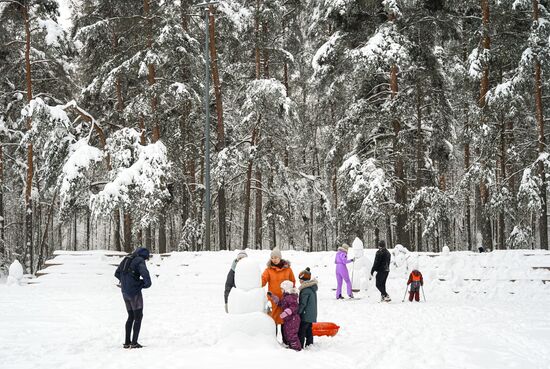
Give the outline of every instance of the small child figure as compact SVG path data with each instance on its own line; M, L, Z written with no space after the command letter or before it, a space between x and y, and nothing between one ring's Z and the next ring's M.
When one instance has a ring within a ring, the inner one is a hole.
M421 272L416 269L415 269L410 273L407 285L410 285L409 297L409 301L412 302L413 298L418 302L419 302L420 298L420 289L422 285L423 287L423 277L421 273Z
M283 291L283 296L278 304L283 311L280 315L280 317L284 322L282 328L285 339L289 347L299 352L302 348L298 335L301 320L298 314L298 310L299 306L298 301L298 292L291 281L285 279L280 286Z
M317 297L318 283L316 279L311 280L311 272L309 267L308 267L299 274L300 285L299 289L300 293L299 298L299 312L301 321L300 324L299 336L302 348L304 348L314 343L313 342L312 323L317 322Z

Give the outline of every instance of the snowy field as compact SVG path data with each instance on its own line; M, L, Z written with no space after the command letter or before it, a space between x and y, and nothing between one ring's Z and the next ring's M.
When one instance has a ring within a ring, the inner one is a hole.
M425 279L426 302L416 303L402 302L408 271L416 254L399 255L388 280L388 291L393 299L392 303L381 303L373 282L365 278L365 268L353 269L354 277L362 280L364 290L356 294L360 299L335 301L334 252L310 253L283 251L283 257L291 261L295 276L308 265L319 280L319 321L330 321L342 326L336 337L317 337L313 347L297 352L282 348L276 341L266 342L240 335L221 336L224 320L223 293L225 278L236 252L175 253L162 259L157 254L148 265L153 277L153 288L144 291L145 308L140 341L146 348L139 350L125 350L121 348L126 311L112 273L119 258L99 252L59 255L49 263L56 264L45 269L46 274L23 286L0 285L0 369L145 368L240 368L308 368L349 368L390 369L394 368L529 369L550 368L550 281L550 254L539 251L506 251L478 254L464 252L418 256L418 262ZM263 270L270 251L249 251L249 255ZM366 258L373 260L374 250L366 250Z

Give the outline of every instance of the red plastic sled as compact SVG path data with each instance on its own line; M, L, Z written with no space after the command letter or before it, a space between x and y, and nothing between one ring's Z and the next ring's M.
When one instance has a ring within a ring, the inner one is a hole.
M313 336L334 336L337 334L340 327L334 323L330 322L315 322L317 323L312 323L312 332Z

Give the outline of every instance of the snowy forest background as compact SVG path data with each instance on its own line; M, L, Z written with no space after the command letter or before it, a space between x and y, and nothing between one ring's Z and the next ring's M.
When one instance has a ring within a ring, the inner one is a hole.
M71 22L61 22L57 0L0 0L0 254L4 262L18 258L30 272L37 270L54 249L82 250L89 249L131 250L141 244L158 252L280 247L310 251L331 249L358 236L371 248L379 238L420 251L439 251L446 244L453 250L485 248L548 248L547 186L550 161L545 143L544 125L550 112L547 71L550 60L550 30L548 1L534 0L229 0L209 8L211 97L212 243L204 245L204 156L205 12L191 1L135 0L63 1L71 6Z

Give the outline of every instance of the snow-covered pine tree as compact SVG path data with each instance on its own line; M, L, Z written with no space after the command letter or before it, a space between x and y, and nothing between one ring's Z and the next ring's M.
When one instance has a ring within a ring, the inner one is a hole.
M34 271L36 262L35 254L37 237L43 221L40 212L42 198L52 197L51 182L40 183L51 177L50 168L44 167L38 159L46 154L46 148L40 146L34 147L30 137L44 129L42 122L57 119L48 115L32 116L33 107L41 104L52 105L64 103L70 99L73 87L69 80L70 64L74 49L67 40L66 33L58 22L58 1L23 1L21 2L1 2L0 7L0 14L2 26L2 58L1 70L5 82L2 83L2 96L6 103L2 105L1 112L5 142L21 140L21 146L10 155L19 165L13 166L15 178L22 181L16 186L24 185L24 210L20 208L10 216L23 212L25 219L25 229L24 238L17 234L12 241L16 243L13 255L19 258L28 271ZM25 168L26 174L22 175L21 168ZM26 164L22 161L24 156ZM44 172L46 177L41 177ZM23 245L21 239L25 240Z

